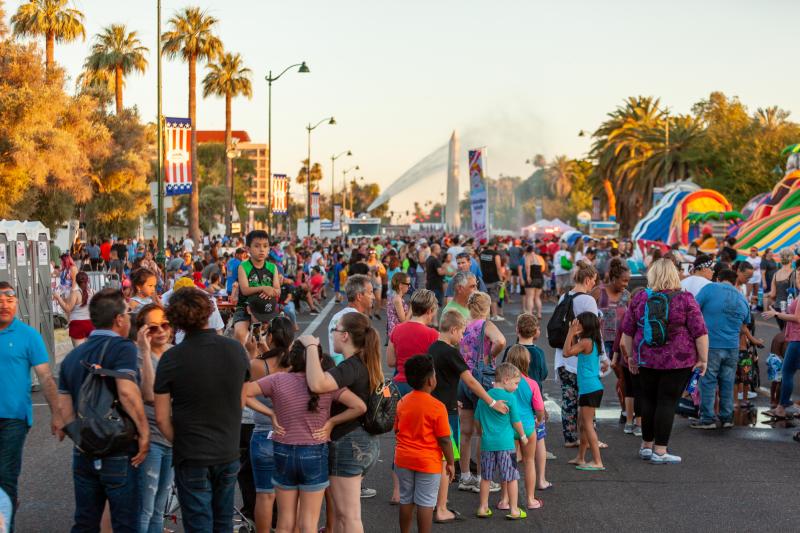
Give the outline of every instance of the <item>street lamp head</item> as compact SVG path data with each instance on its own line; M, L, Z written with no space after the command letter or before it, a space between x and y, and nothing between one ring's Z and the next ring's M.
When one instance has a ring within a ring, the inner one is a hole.
M329 121L328 122L329 125L336 125L336 121L334 117L331 117Z
M305 61L303 61L298 70L299 73L309 73L310 71Z

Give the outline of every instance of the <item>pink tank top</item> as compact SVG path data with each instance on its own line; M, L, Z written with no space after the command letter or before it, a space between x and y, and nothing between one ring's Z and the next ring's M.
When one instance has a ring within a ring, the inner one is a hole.
M787 320L784 333L786 341L800 341L800 323L796 322L788 321ZM787 314L794 315L796 311L797 306L800 299L794 299L787 309Z

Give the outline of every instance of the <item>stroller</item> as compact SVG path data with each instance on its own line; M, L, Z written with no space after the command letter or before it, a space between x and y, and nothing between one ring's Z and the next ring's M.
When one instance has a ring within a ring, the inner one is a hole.
M176 525L180 519L179 516L180 505L179 503L176 484L173 481L164 511L164 520ZM255 525L244 516L240 509L234 506L233 532L238 533L256 533Z

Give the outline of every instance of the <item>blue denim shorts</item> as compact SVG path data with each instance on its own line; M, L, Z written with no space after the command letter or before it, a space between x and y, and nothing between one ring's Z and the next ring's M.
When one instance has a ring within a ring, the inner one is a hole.
M328 458L329 472L331 476L346 477L366 476L367 473L378 460L380 449L377 437L369 434L363 428L359 427L337 440L328 444L330 453Z
M329 486L328 473L328 444L310 445L292 445L275 442L273 443L275 469L271 479L274 487L286 490L299 490L305 492L316 492L324 489Z
M252 434L250 445L250 453L251 463L256 491L258 493L274 493L274 489L272 477L275 471L274 444L271 437L272 431L257 431Z

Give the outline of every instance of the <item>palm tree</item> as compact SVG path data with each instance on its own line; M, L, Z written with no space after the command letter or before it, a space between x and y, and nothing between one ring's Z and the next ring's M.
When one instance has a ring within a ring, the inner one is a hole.
M179 56L188 63L188 80L189 90L188 99L189 115L191 122L191 170L194 183L191 193L189 214L190 232L194 241L198 243L200 238L199 217L199 189L197 163L196 121L196 68L198 60L213 61L221 54L223 47L221 40L212 33L218 20L195 7L187 7L175 14L167 23L172 28L161 35L163 54L171 59Z
M117 116L121 113L123 108L122 92L124 77L134 71L144 73L148 64L145 55L148 51L147 47L142 45L135 31L128 32L123 24L113 24L94 37L96 41L92 48L91 53L85 61L84 68L87 72L106 72L113 77Z
M251 70L243 66L240 54L223 53L217 63L209 64L209 71L203 81L203 93L204 99L212 94L225 97L225 133L226 151L231 149L232 139L232 127L231 110L232 98L241 95L252 98L252 86L250 78ZM226 179L225 186L230 196L233 180L233 160L226 156ZM225 223L229 236L232 231L232 216L231 209L225 208Z
M547 179L552 190L555 196L560 199L566 199L570 194L575 176L578 171L577 163L566 156L562 155L554 159L547 168L546 173Z
M29 2L21 5L11 20L15 35L32 37L45 36L46 46L46 70L50 72L54 62L54 42L70 42L81 36L85 41L85 29L82 22L85 15L76 9L66 7L68 0L30 0Z
M754 119L756 123L761 129L769 131L774 131L778 129L787 122L790 113L776 106L772 106L767 108L758 108L754 116Z

